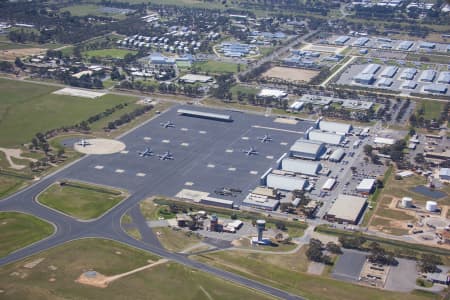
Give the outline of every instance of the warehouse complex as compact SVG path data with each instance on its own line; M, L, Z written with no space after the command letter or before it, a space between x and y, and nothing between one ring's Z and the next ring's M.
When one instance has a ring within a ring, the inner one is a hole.
M304 139L299 139L291 146L290 151L290 155L294 157L313 160L316 160L324 153L325 149L324 143L319 141L312 141Z

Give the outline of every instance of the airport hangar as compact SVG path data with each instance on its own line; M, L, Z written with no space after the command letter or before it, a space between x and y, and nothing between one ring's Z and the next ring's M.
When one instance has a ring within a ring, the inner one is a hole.
M285 153L289 152L290 145L303 136L304 132L313 125L313 121L300 121L295 124L286 124L278 122L273 118L227 110L217 110L177 105L119 139L126 144L126 149L120 153L99 156L91 155L84 158L78 163L64 172L66 178L123 188L133 193L139 193L143 198L153 195L175 196L182 190L201 191L207 197L232 200L236 206L241 204L249 190L259 185L261 176L270 168L276 168L276 161ZM137 153L149 146L155 155L169 151L173 154L174 160L160 160L157 156L147 157L139 157ZM243 192L230 196L217 195L213 192L224 187L239 189ZM248 156L242 151L254 147L259 154ZM273 141L264 143L257 138L269 134ZM174 122L175 128L165 128L159 124L169 121ZM203 112L205 116L189 116L191 110ZM224 116L229 116L230 120L220 120ZM218 118L209 118L211 114L216 114ZM179 113L179 109L187 111L187 113Z

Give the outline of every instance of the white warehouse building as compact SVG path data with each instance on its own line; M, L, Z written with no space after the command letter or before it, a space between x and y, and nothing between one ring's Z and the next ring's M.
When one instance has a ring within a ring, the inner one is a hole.
M271 173L267 177L267 187L285 191L301 190L305 189L308 185L308 181L305 179L299 177L289 176L280 175Z
M346 134L350 132L353 128L351 124L342 123L325 121L320 120L317 128L323 131L333 132L342 133Z
M344 156L345 155L345 151L341 148L337 149L330 155L329 160L333 162L340 162Z
M287 158L282 160L282 168L283 170L301 174L313 176L317 175L320 170L322 169L322 164L321 166L320 162L306 160Z
M307 159L316 160L321 156L325 150L325 146L322 142L312 141L303 139L299 139L291 146L290 151L290 156Z
M338 145L342 143L344 139L344 136L333 133L320 131L318 130L313 130L308 133L308 136L309 140L316 141L333 145Z

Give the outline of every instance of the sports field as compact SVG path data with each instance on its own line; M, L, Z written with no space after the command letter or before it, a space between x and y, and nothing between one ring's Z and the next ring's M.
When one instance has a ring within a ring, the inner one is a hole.
M281 67L274 67L263 73L261 77L275 78L284 80L289 81L301 81L308 82L317 75L320 71L295 68Z
M157 261L158 257L112 241L96 239L85 239L68 243L21 261L0 268L0 280L2 293L0 299L93 299L148 299L159 300L184 299L188 300L209 299L233 299L260 300L273 299L254 291L217 278L205 273L191 269L170 261L155 267L141 271L114 281L105 288L100 288L81 284L75 281L84 272L93 270L106 276L114 275L129 271L147 265L150 261ZM24 264L39 262L35 267L25 269ZM45 258L40 262L36 260L40 258Z
M134 103L138 98L124 96L110 95L106 95L95 100L83 98L60 95L55 95L50 93L60 88L36 84L28 83L4 79L0 79L0 117L0 146L5 147L16 147L24 143L28 143L37 132L44 132L51 129L67 126L74 125L92 116L116 105L122 103Z
M42 239L52 234L53 230L54 230L52 225L33 216L21 213L11 212L0 212L0 258L12 252Z
M128 54L133 54L133 55L137 53L137 51L121 49L101 49L97 50L92 50L84 52L82 54L88 58L95 57L103 57L107 58L108 57L122 59Z
M201 72L213 73L217 74L224 73L235 73L239 71L240 70L245 70L246 66L242 64L240 65L233 63L226 62L212 61L207 61L205 62L199 62L194 64L194 68L198 69Z

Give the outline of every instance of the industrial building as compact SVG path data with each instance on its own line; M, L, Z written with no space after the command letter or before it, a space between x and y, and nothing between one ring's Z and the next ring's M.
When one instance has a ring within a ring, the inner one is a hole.
M360 37L358 38L354 41L352 45L358 47L363 47L369 40L369 38L365 37Z
M357 192L358 192L366 194L370 194L373 190L374 189L376 180L374 179L363 179L360 183L356 188Z
M381 78L378 82L378 86L381 87L388 87L392 86L393 82L393 80L389 78Z
M271 173L267 177L267 186L278 190L286 191L301 190L305 189L308 185L308 181L307 180L300 177L292 176L280 175Z
M333 145L337 145L341 144L344 140L345 136L337 134L318 130L310 130L308 134L308 139L314 141L316 141Z
M263 98L280 99L285 98L287 95L288 94L284 91L276 89L263 88L257 96L259 98Z
M406 51L410 50L410 49L414 44L413 42L409 41L404 41L400 42L400 43L397 48L399 50Z
M290 109L294 111L300 111L303 107L304 106L304 102L298 101L294 102L291 106L290 104Z
M226 42L228 43L222 43L219 47L219 52L222 52L224 56L230 57L234 57L238 58L243 57L250 54L256 54L256 50L257 50L256 46L249 45L249 44L234 43L230 43Z
M439 178L442 180L450 180L450 168L441 168L439 171Z
M435 49L436 45L435 43L426 42L422 42L419 44L419 48L422 49Z
M445 71L447 72L440 72L439 76L437 80L438 83L445 84L450 84L450 71Z
M353 77L353 78L355 82L361 84L368 85L372 84L375 80L375 78L373 74L366 74L360 73Z
M323 130L321 131L335 132L339 133L346 134L350 133L353 128L351 124L342 123L319 120L318 125L318 129Z
M402 89L407 89L412 90L416 88L417 87L417 83L413 81L407 81L402 85Z
M334 43L340 45L344 45L348 40L349 42L350 38L349 36L341 36L337 38L334 42Z
M317 160L325 151L325 147L323 143L322 142L306 140L304 139L299 139L291 146L290 151L290 156L307 159L313 160Z
M413 68L408 68L404 69L400 77L400 79L405 80L413 80L415 76L417 73L417 69Z
M400 69L396 66L388 66L381 72L380 76L384 78L393 78L398 71Z
M282 169L288 171L301 174L312 176L316 176L322 168L322 166L319 162L307 160L297 159L287 158L282 160Z
M366 66L361 73L362 74L372 74L372 75L376 74L381 67L379 64L370 64Z
M259 209L265 210L272 211L276 210L279 205L279 200L275 199L262 195L251 193L244 199L243 203L244 205Z
M423 87L424 92L439 94L446 94L448 89L446 85L442 84L431 84Z
M192 84L197 82L202 83L212 82L213 80L214 79L210 76L201 75L193 74L187 74L179 78L179 80L180 82Z
M357 225L363 213L366 206L366 198L348 195L340 194L330 209L324 217L327 221L342 223L348 223Z
M324 184L323 183L322 190L328 191L332 190L334 186L336 183L336 179L332 178L328 178Z
M200 200L200 204L215 206L232 209L234 205L234 201L230 200L215 198L210 197L206 197Z
M341 148L337 149L330 155L329 160L333 162L340 162L344 156L345 155L345 151Z
M424 70L421 74L419 78L420 81L425 82L433 82L436 76L436 71L428 69L429 70Z
M390 138L376 137L374 139L374 143L376 144L389 145L393 145L395 143L395 139Z

